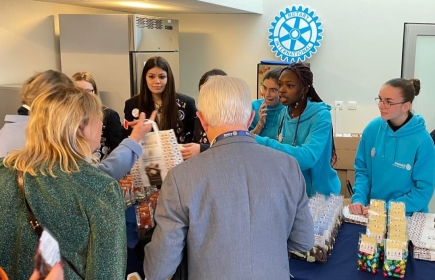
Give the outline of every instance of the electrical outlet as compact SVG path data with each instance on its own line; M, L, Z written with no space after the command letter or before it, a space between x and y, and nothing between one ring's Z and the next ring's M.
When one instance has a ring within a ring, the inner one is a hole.
M343 101L335 101L335 109L343 110Z

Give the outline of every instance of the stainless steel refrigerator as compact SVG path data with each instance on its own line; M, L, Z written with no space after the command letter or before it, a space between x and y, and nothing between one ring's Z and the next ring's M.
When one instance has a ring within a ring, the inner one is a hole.
M176 89L179 90L179 27L178 20L160 18L134 14L113 14L107 15L103 14L60 14L59 19L61 66L61 71L70 76L79 71L88 71L93 75L102 100L105 105L117 111L122 119L124 115L123 110L125 101L134 95L138 94L143 67L148 58L155 56L162 56L168 61L174 74Z

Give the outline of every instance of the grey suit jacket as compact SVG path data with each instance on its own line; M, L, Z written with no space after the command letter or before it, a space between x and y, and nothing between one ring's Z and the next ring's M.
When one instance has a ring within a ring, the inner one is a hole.
M173 275L182 258L182 251L185 245L188 251L188 261L189 279L234 279L238 280L249 279L289 279L289 272L288 248L298 251L307 251L312 248L314 241L313 222L309 211L304 179L295 159L281 152L257 144L251 137L234 136L219 141L206 151L180 164L169 172L162 185L162 191L155 215L157 225L151 241L145 249L144 271L148 280L163 280Z

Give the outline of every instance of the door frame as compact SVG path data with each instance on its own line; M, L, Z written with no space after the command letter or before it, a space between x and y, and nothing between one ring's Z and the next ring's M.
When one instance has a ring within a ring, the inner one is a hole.
M435 36L435 23L405 23L404 26L402 61L401 77L407 79L414 78L415 68L416 45L418 36Z

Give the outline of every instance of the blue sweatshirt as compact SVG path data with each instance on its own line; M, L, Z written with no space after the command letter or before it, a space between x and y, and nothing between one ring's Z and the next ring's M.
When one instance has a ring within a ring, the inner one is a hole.
M267 146L286 153L292 156L298 161L306 182L307 196L313 196L316 192L327 195L340 193L341 187L340 181L335 170L331 167L332 141L332 123L330 111L331 107L323 102L312 102L308 100L307 106L300 117L298 130L295 138L295 134L298 121L298 118L291 119L286 109L282 110L278 120L278 126L283 118L282 135L282 143L278 142L275 138L261 137L256 134L255 139L259 144ZM295 146L292 146L293 140L296 139Z
M274 139L277 135L279 124L279 118L280 112L286 107L280 103L275 107L267 107L266 123L264 127L259 135L268 137ZM253 130L259 121L259 109L265 99L260 99L252 102L252 108L255 112L254 118L249 130Z
M370 122L363 132L358 148L355 161L355 177L354 194L352 198L352 203L358 202L364 205L369 204L369 198L380 199L387 201L404 202L406 209L407 215L417 212L427 212L429 202L434 192L435 176L435 150L433 142L425 127L424 119L418 115L414 115L406 124L395 132L390 127L387 122L379 117Z

